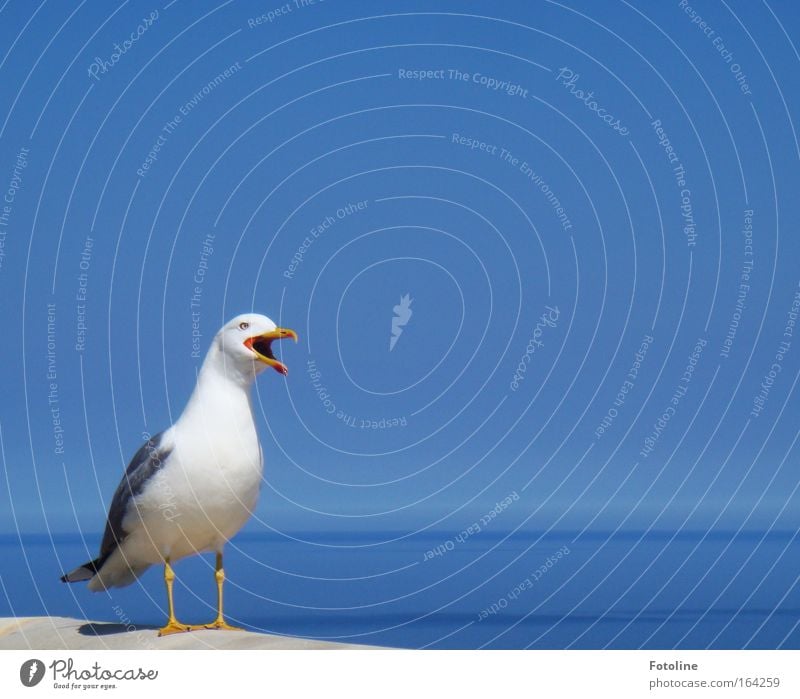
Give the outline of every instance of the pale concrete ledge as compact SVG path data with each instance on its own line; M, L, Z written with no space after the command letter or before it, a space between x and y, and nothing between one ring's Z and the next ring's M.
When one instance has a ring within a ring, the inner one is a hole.
M375 646L329 642L293 637L238 631L201 630L161 637L157 637L157 628L148 626L126 627L122 624L110 622L96 622L60 617L0 617L0 649L65 650L144 650L177 649L201 650L206 649L312 649L326 650L349 649L369 649Z

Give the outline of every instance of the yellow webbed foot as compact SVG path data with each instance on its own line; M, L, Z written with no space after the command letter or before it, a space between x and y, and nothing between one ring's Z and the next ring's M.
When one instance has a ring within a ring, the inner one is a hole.
M230 625L223 619L218 619L213 622L209 624L203 625L201 628L212 630L243 631L244 629Z
M193 627L176 621L177 620L172 620L159 630L158 635L159 637L176 633L188 632L194 629Z

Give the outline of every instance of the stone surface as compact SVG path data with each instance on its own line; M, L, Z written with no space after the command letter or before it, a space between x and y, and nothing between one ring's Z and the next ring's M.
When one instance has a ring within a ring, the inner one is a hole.
M103 650L128 649L132 650L185 649L198 650L213 649L367 649L371 646L320 641L301 638L240 631L201 630L158 637L157 628L148 626L126 627L122 624L110 622L96 622L60 617L0 618L0 649L68 650Z

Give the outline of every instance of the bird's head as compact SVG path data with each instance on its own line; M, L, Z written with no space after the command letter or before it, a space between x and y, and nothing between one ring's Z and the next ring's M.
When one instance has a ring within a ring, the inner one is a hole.
M298 338L295 331L279 327L268 317L258 314L242 314L229 321L218 333L216 338L219 348L227 359L247 372L252 371L257 374L270 366L284 376L288 374L288 368L274 356L272 345L274 341L290 337L296 342Z

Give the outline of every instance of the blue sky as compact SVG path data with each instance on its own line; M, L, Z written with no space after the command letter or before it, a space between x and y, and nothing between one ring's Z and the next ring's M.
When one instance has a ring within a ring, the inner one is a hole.
M405 2L364 4L321 1L257 22L270 3L12 3L2 5L0 184L11 191L0 271L4 341L0 419L5 487L0 488L0 525L5 532L98 531L119 475L146 432L155 433L177 417L192 388L201 356L220 324L239 312L256 310L299 332L301 343L281 348L290 376L262 375L256 389L267 477L253 531L375 531L460 530L514 492L520 496L497 523L498 530L671 528L796 529L797 393L800 340L789 325L798 283L796 89L797 10L793 3L556 3ZM407 293L412 313L391 351L393 309ZM776 363L780 367L755 417L754 404ZM643 342L648 349L629 379ZM115 45L137 35L121 53Z

